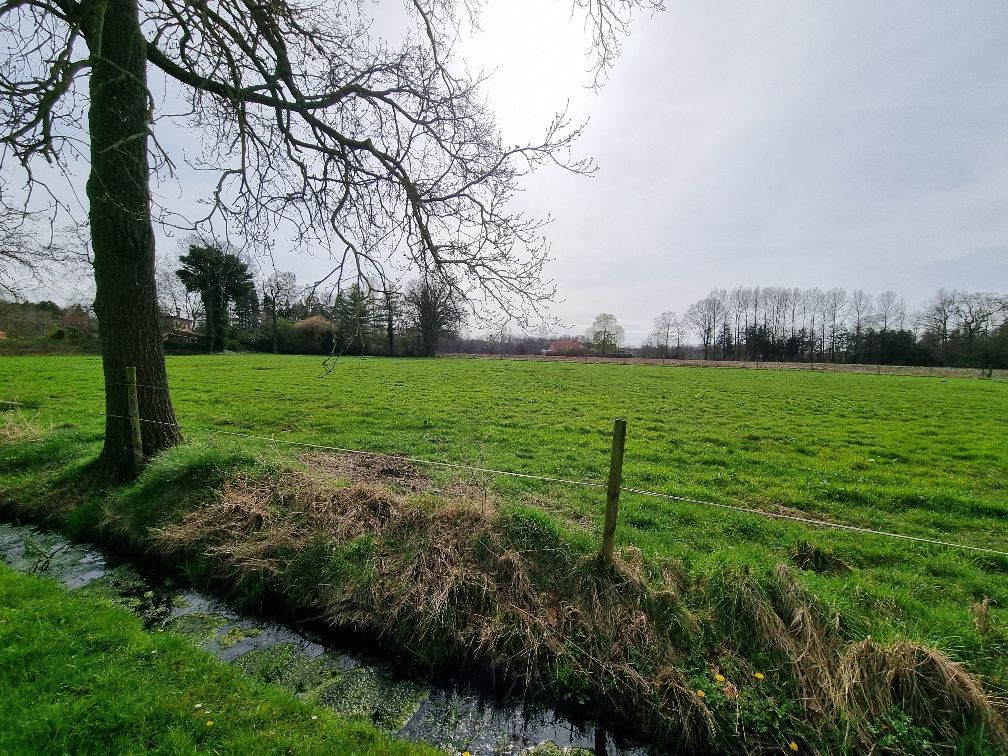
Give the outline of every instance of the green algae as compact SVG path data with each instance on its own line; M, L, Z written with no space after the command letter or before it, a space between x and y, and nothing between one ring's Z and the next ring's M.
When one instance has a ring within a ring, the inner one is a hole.
M595 753L593 750L576 747L561 748L553 740L547 740L541 744L531 747L524 752L527 756L591 756Z
M230 662L252 677L262 681L272 683L301 695L306 698L314 698L320 690L332 684L341 673L336 657L326 654L311 658L299 652L295 643L282 643L266 648L253 650L240 655Z
M227 619L218 615L199 613L193 613L170 619L165 623L164 629L185 637L198 645L202 645L214 639L221 628L230 623Z
M141 601L140 597L149 590L148 584L137 572L125 567L115 567L104 575L75 590L75 592L80 595L92 598L102 599L132 609L139 605Z
M345 672L333 683L320 692L317 699L318 703L332 709L345 716L366 718L379 727L388 731L398 731L411 719L421 704L430 694L429 688L407 681L397 681L377 669L369 667L360 667Z
M259 637L263 631L259 628L244 628L236 626L231 628L220 637L218 642L222 649L228 649L245 639Z

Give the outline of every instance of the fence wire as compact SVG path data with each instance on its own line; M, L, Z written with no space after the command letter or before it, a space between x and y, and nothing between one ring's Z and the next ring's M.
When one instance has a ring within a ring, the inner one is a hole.
M690 504L771 519L795 522L813 527L870 535L1003 557L1008 557L1008 552L983 546L924 537L867 527L816 519L796 514L769 511L743 505L718 502L621 485L620 492L651 498ZM448 462L307 442L296 441L269 436L216 429L194 428L199 432L214 436L226 436L271 443L409 463L499 476L534 480L549 483L595 489L607 489L607 483L500 470L478 466ZM140 418L140 422L172 426L182 430L180 424ZM129 416L102 413L102 416L130 420Z

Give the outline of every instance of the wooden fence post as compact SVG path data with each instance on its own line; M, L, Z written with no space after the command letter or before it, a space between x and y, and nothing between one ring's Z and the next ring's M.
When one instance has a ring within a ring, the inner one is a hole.
M617 521L622 473L626 428L626 419L621 419L614 420L610 469L607 494L605 521L601 551L601 563L604 568L612 565L615 532Z
M139 409L136 366L128 366L124 368L127 393L127 413L131 429L130 437L131 441L131 467L134 475L138 475L143 465L143 454L141 424L139 413Z

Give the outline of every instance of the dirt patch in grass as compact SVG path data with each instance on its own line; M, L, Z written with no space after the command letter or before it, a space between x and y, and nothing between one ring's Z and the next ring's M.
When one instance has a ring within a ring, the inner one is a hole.
M213 573L238 586L268 583L293 606L325 617L332 625L365 633L426 667L473 661L491 674L549 694L670 747L699 752L779 750L782 741L855 747L875 745L878 721L896 712L946 744L982 731L991 743L1004 743L1004 718L977 678L936 651L904 641L889 645L848 637L840 617L827 612L784 565L768 576L729 570L708 579L691 576L682 564L651 562L632 546L619 551L611 568L601 569L591 548L580 547L555 520L537 511L503 507L468 482L451 483L439 493L417 470L362 456L313 455L302 459L308 470L282 470L267 478L239 478L225 483L216 499L153 531L155 548L183 560L205 559ZM806 555L814 566L833 568L824 555ZM771 681L759 669L777 669ZM735 683L720 672L730 668Z
M799 541L793 549L791 555L793 561L800 569L809 570L822 574L830 574L850 571L850 567L841 559L831 552L822 549L806 541Z
M349 453L343 454L333 454L310 452L299 456L299 460L309 469L328 476L356 483L379 483L385 486L391 485L400 490L414 492L427 490L432 486L429 478L418 471L412 463L399 457Z

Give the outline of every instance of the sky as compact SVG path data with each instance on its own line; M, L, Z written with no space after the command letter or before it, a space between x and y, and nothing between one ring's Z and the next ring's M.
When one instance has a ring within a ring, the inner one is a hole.
M616 314L632 344L646 337L655 316L666 309L681 312L713 287L767 285L894 289L914 307L940 287L1008 289L1008 4L972 2L669 2L665 12L637 19L605 86L599 92L585 90L584 34L559 3L535 25L525 23L542 0L490 0L479 35L465 52L496 73L488 92L506 136L519 139L569 96L574 117L590 119L580 147L600 168L592 179L547 170L530 181L520 203L534 213L552 215L550 273L560 288L556 314L579 334L600 310Z
M567 0L484 0L479 30L468 31L456 46L460 61L492 74L483 94L496 114L505 143L536 140L565 103L575 122L588 121L576 154L593 157L599 169L591 178L548 167L529 177L515 205L533 215L553 218L547 232L552 260L545 271L559 289L552 311L565 333L582 334L598 312L612 312L626 330L628 344L641 342L662 310L683 311L713 287L765 285L898 291L913 309L939 287L1008 290L1008 3L967 1L887 2L666 1L666 11L638 16L603 87L594 90L587 56L589 36ZM192 214L210 179L185 172L156 189L168 203ZM327 259L286 256L280 243L275 259L277 268L293 270L304 283L328 271ZM173 156L196 154L195 136L167 129L159 138ZM375 4L379 27L395 28L394 2ZM176 251L180 240L157 230L159 251ZM172 101L170 92L161 92L163 107Z

